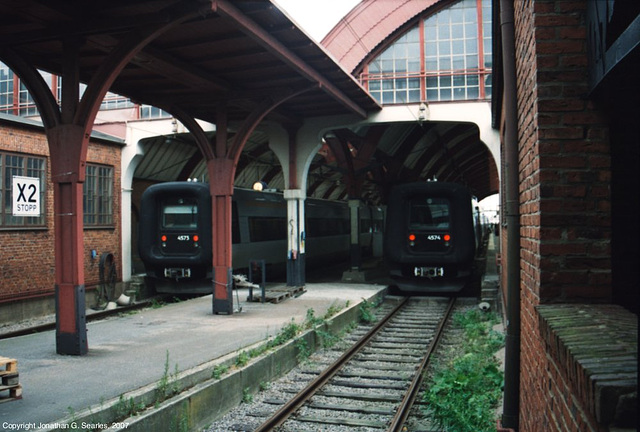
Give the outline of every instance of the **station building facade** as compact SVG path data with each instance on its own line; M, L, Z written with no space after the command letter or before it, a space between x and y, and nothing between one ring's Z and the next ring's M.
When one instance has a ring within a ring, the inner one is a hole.
M0 209L0 260L0 325L54 312L55 258L53 235L54 226L53 187L51 181L48 143L41 124L35 121L11 115L0 114L0 195L2 202ZM101 253L114 253L115 257L121 242L120 205L120 160L123 141L100 133L94 133L88 150L83 199L85 236L84 267L87 286L95 286L99 280L99 263ZM40 179L40 193L41 217L13 216L12 176L20 176Z
M0 63L0 198L0 244L0 325L34 317L51 314L55 312L54 283L55 277L53 187L51 180L48 142L34 101L19 77L4 64ZM132 231L131 222L131 177L127 169L136 151L136 142L144 137L176 132L176 122L165 112L153 106L137 104L125 97L109 92L102 102L100 112L95 122L87 156L86 180L83 186L84 234L85 243L84 260L85 283L87 290L87 306L94 306L96 290L100 282L100 262L104 254L109 254L115 268L117 283L115 296L125 289L121 281L129 281L131 264L130 250ZM12 180L13 175L40 178L41 203L44 208L40 217L20 217L12 215ZM40 71L58 102L61 96L61 77Z

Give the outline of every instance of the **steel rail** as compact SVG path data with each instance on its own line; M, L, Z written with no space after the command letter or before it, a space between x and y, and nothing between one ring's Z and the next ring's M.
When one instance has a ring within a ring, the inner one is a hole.
M364 336L358 341L338 359L302 390L255 430L253 432L265 432L270 431L281 425L298 409L306 402L342 368L342 366L357 354L397 313L406 303L410 297L405 297L396 307L381 320Z
M401 431L418 394L425 370L429 364L433 352L438 343L443 331L445 325L450 315L457 298L451 298L443 317L437 327L432 340L426 352L402 401L395 414L387 431L390 432L399 432Z
M157 300L157 296L153 298L142 300L131 305L121 306L115 309L105 310L89 313L86 316L86 321L87 323L122 313L144 308L152 305L154 300ZM0 333L0 340L48 331L55 330L57 323L55 322L49 322L3 333Z

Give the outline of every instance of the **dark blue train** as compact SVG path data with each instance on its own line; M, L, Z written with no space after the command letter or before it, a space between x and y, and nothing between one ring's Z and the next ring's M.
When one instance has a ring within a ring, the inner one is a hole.
M487 228L484 222L476 201L466 187L458 184L438 182L400 184L393 188L388 198L387 217L384 241L384 256L394 283L393 287L405 292L420 293L453 293L470 296L479 296L481 281L485 263L483 260L487 237Z
M167 182L150 186L142 196L140 207L140 221L138 243L139 255L145 266L147 277L153 281L157 292L180 293L210 293L212 288L204 282L212 278L212 255L211 198L208 184L193 182ZM234 270L243 271L249 264L250 260L265 259L267 276L283 275L286 269L288 228L287 221L287 204L281 193L256 191L236 188L232 197L232 256ZM350 254L350 215L347 203L314 199L305 199L306 226L305 237L307 267L344 262L348 262ZM370 252L374 233L383 230L383 212L377 208L362 206L359 213L360 241L364 253Z

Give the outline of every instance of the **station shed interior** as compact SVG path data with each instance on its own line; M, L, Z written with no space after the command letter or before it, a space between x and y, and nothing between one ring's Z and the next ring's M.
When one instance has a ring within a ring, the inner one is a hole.
M92 124L104 93L112 91L168 111L191 132L145 140L144 145L162 154L184 144L173 179L208 176L220 223L213 229L223 237L228 230L229 203L233 184L261 180L290 193L297 206L308 196L338 199L355 198L384 204L386 190L393 182L432 178L466 183L480 199L500 190L505 203L507 164L516 178L515 211L502 215L501 242L506 252L509 240L522 255L502 258L503 291L515 283L517 290L502 294L525 319L520 341L520 326L510 341L523 356L507 380L517 383L506 418L514 430L534 430L561 422L609 428L618 410L629 416L625 403L635 387L627 375L612 384L606 381L596 397L583 388L582 376L571 376L572 367L582 371L580 362L560 364L551 339L557 336L543 315L557 305L572 311L620 305L637 314L637 267L628 264L637 257L637 227L631 219L637 212L638 200L625 194L625 183L637 192L637 128L631 128L638 85L632 74L638 67L638 9L627 5L628 13L621 12L623 1L604 2L594 13L585 2L520 1L515 11L521 117L515 128L521 152L515 163L489 151L476 125L423 116L425 111L437 112L437 104L415 104L411 122L386 121L381 104L353 77L366 72L367 63L384 49L383 41L393 40L418 22L421 13L437 11L455 2L441 1L410 2L392 9L388 2L364 1L342 20L324 40L323 47L315 43L272 3L219 1L185 2L152 0L140 2L69 3L29 0L19 3L1 2L8 23L1 26L0 58L22 77L37 103L49 141L56 208L56 277L60 350L66 354L84 354L88 350L82 314L82 222L72 215L82 213L83 165ZM496 74L493 91L494 128L500 129L503 142L514 132L506 120L506 77ZM217 286L229 287L229 242L222 242L215 261ZM62 103L59 109L36 70L46 70L62 76ZM600 43L602 49L593 82L586 76L587 50ZM140 163L136 175L157 181L158 164ZM534 92L526 92L534 75L542 95L540 104L523 105ZM502 1L492 1L494 34L500 33ZM226 290L214 292L214 312L228 308ZM507 260L525 278L508 281ZM570 38L577 48L563 45L547 34L556 27L561 43ZM593 214L579 210L578 200L598 206ZM586 243L603 248L596 254L579 252ZM550 174L573 175L573 183L544 176ZM204 129L195 119L217 125L214 133ZM567 146L556 156L552 144L560 141ZM560 79L569 92L563 95L554 84ZM88 90L79 98L78 86L86 82ZM526 61L533 50L541 63ZM383 17L376 26L366 24L373 17ZM615 392L615 398L604 400L606 390ZM626 317L625 312L614 308L613 316ZM538 129L531 126L531 117L541 121ZM502 58L496 57L495 67L502 70ZM603 119L602 112L608 109L615 115ZM576 287L576 281L584 276L588 281ZM522 239L509 230L515 228L524 235ZM543 52L559 45L561 52ZM537 39L527 38L538 27ZM502 48L494 46L494 55L501 55ZM537 75L526 70L539 66ZM552 122L567 112L567 119ZM553 56L566 57L553 64ZM589 157L575 158L583 150ZM619 60L613 52L626 53Z
M56 211L56 274L59 350L66 353L85 353L87 348L80 302L84 287L82 269L82 224L78 218L87 140L103 96L108 90L166 110L185 125L203 158L214 198L214 237L219 238L214 247L214 312L229 311L230 261L230 198L237 166L242 168L241 153L261 122L266 122L279 138L269 140L283 166L284 186L300 204L306 193L306 167L313 166L322 133L331 130L325 142L336 160L334 171L347 171L348 195L359 198L368 194L371 201L380 203L385 192L361 185L373 166L378 167L376 184L388 187L409 163L408 177L413 179L439 176L441 180L468 178L468 182L481 198L498 189L495 163L480 140L478 130L473 125L421 122L416 114L416 121L405 125L361 126L353 130L343 126L365 121L370 113L380 112L380 104L350 75L276 7L266 2L197 2L186 4L169 1L79 5L47 4L35 1L5 7L11 25L3 26L2 60L19 75L37 103L49 142ZM45 70L62 77L60 109L37 70ZM448 161L421 168L418 159L407 157L420 142L423 158ZM195 119L217 125L215 134L209 136ZM465 147L458 160L448 157L458 146ZM320 163L317 171L331 168L332 164ZM79 91L81 81L88 85L80 98ZM379 146L380 142L395 146L391 151ZM253 154L263 151L249 147L245 153ZM380 178L385 170L391 180ZM318 189L321 182L315 182L310 189ZM356 150L361 157L350 156ZM389 169L381 170L386 161Z

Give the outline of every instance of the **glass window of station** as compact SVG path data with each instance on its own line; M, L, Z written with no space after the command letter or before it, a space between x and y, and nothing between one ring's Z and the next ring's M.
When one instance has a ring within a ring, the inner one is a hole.
M360 78L373 97L385 105L443 101L488 100L491 96L492 45L491 36L491 0L461 0L435 12L422 16L417 25L396 39L371 61L365 66Z
M42 213L42 209L46 208L45 204L46 168L46 159L42 157L0 151L0 228L29 228L44 227L45 223L45 217ZM41 216L13 216L13 176L35 178L40 179L39 192L39 199L41 211Z
M0 229L29 229L45 228L46 224L46 157L0 151ZM85 227L113 226L113 197L113 167L87 164L86 171L86 179L83 185L83 199L84 221ZM13 180L14 176L40 179L39 198L41 212L40 216L13 216Z
M37 107L32 97L25 86L17 75L7 66L0 62L0 113L28 117L33 117L38 116L38 112ZM100 110L136 109L138 119L167 118L171 116L168 113L158 108L147 105L138 104L134 104L130 99L108 91L101 104ZM40 74L51 90L56 100L60 103L62 95L62 84L61 77L40 71ZM81 84L79 90L81 96L86 89L86 84Z
M113 167L99 165L87 164L85 181L83 185L83 203L84 217L83 219L85 227L97 227L112 226L114 222L113 217L113 186L114 182L113 175Z

